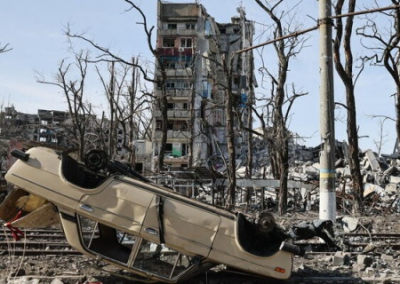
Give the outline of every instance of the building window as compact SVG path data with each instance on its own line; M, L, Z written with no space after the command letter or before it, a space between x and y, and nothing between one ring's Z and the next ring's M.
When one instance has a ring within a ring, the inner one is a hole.
M175 104L173 103L168 103L167 105L167 109L174 109L175 108Z
M188 152L188 145L186 144L182 144L182 156L186 156Z
M175 23L176 24L170 23L167 24L167 29L175 29L176 31L177 27L177 24Z
M175 88L175 81L167 80L166 84L166 88L169 89Z
M188 48L192 47L192 38L181 38L181 45L179 45L183 48Z
M189 89L190 85L190 82L187 80L177 80L176 83L176 88L179 89Z
M165 155L172 155L173 144L171 143L166 143L165 150Z
M193 30L195 29L195 24L193 23L186 23L186 29Z
M156 130L161 130L162 128L162 121L161 120L157 120L156 123Z
M163 47L174 47L175 45L175 39L173 38L164 38L163 41Z
M160 57L160 60L163 66L168 69L169 68L175 68L175 66L177 59L175 57L171 56L163 56L165 57Z
M167 125L167 129L170 130L174 130L173 127L174 129L174 125L173 121L168 121Z
M174 130L179 131L186 131L188 127L186 126L188 126L186 121L175 121L174 128Z
M183 109L187 110L188 108L188 103L183 103Z

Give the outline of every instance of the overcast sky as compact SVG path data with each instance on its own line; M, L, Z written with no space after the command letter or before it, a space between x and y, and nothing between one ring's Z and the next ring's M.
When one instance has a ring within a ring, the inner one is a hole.
M4 105L13 104L19 112L35 113L39 109L67 110L67 106L64 98L58 87L36 83L35 76L40 73L49 81L53 81L61 60L67 58L71 58L68 42L64 32L68 23L74 32L84 32L90 38L125 58L139 55L149 61L153 60L147 49L142 26L136 23L142 20L135 11L126 12L129 7L123 0L76 0L60 1L48 0L34 1L22 0L20 1L4 1L0 10L0 45L9 43L12 51L0 54L0 98ZM319 126L319 61L318 30L309 34L309 39L302 53L294 60L289 73L288 84L294 83L298 91L308 92L307 96L298 100L293 108L289 128L304 137L306 145L315 146L320 143ZM395 92L394 85L384 69L369 68L361 76L356 89L357 94L359 135L369 137L360 139L360 147L364 150L370 148L375 150L374 142L377 138L379 131L378 120L371 119L370 115L386 115L394 118L394 99L390 95ZM260 32L270 24L265 13L259 9L254 0L200 0L209 14L213 16L217 22L230 22L231 17L237 15L237 9L241 4L245 7L248 19L254 20L257 32L255 36L255 44L266 41L268 36ZM303 29L315 25L314 20L318 18L318 0L307 0L296 8L299 14L297 18ZM98 110L106 109L106 105L102 103L104 96L100 81L91 69L91 76L88 83L87 92ZM141 7L147 16L150 25L156 25L157 0L146 0L138 1L132 0ZM336 139L342 141L346 139L345 122L345 110L336 110L337 121L336 126ZM389 153L393 150L395 135L394 122L386 121L384 130L387 140L384 153ZM256 57L257 70L263 60L271 66L277 66L272 49L266 49L262 57ZM340 81L335 81L335 101L345 104L345 96ZM256 91L259 95L268 93L269 81L264 84L259 76L259 87ZM78 50L83 47L80 42L74 41L74 48ZM178 1L173 2L186 3L195 1ZM363 53L356 50L355 57Z

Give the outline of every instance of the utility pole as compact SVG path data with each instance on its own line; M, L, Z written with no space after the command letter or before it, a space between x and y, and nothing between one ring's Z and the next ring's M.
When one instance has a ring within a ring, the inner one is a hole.
M334 117L334 95L333 72L332 43L332 30L331 9L331 0L319 0L319 10L320 52L320 131L322 146L320 154L320 195L319 218L322 220L330 220L335 221L336 217L336 203L335 180L335 140Z

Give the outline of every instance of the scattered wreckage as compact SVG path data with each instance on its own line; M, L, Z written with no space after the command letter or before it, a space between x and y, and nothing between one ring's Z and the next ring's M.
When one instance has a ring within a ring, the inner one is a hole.
M35 147L25 152L14 150L11 154L18 159L5 176L6 180L15 186L0 207L0 218L7 221L8 227L18 233L18 227L44 227L60 222L70 245L84 254L113 264L135 274L141 281L160 281L173 283L187 279L217 264L224 264L228 267L249 273L280 279L290 278L294 254L302 254L301 249L292 243L290 236L275 224L273 216L268 213L262 213L256 221L241 213L235 213L180 195L169 189L156 185L136 172L127 165L117 161L110 161L103 150L90 150L85 157L84 163L80 163L67 152L57 152L51 148Z

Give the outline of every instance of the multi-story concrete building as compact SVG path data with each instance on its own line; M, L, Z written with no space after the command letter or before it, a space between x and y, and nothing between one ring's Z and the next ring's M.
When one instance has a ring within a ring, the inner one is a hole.
M202 167L217 166L227 152L226 125L226 108L227 95L234 101L235 125L239 125L239 120L245 121L248 114L247 107L252 101L250 96L253 92L254 83L250 52L235 53L251 45L254 31L253 23L246 20L243 8L238 8L239 16L233 17L231 23L222 24L215 21L201 4L193 3L180 4L168 2L158 1L157 48L158 58L156 65L156 75L161 78L159 62L163 65L167 79L165 83L166 93L158 82L155 86L155 97L166 96L168 101L168 127L166 150L164 163L173 167ZM154 107L153 144L153 162L155 166L159 152L162 135L162 118L159 106L155 103ZM237 131L238 151L245 134L241 131Z

